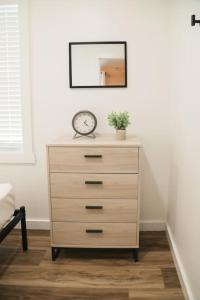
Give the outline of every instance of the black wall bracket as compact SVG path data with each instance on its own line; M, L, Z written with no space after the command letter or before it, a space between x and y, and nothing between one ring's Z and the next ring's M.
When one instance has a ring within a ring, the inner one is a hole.
M200 26L200 20L196 20L196 16L194 15L192 15L191 18L191 26L194 26L198 23Z

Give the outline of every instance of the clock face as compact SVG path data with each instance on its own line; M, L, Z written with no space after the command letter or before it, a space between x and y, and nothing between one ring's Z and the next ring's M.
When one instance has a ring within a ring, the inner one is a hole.
M85 135L91 134L95 129L97 125L97 120L94 114L89 111L80 111L73 117L72 124L73 128L78 134Z

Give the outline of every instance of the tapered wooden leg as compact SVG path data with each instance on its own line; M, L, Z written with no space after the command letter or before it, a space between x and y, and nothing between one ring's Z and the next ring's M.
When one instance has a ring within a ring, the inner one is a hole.
M26 216L25 207L23 206L24 207L20 207L20 211L22 215L21 222L21 229L22 241L22 245L23 251L27 251L28 249L28 241L27 236L26 221Z

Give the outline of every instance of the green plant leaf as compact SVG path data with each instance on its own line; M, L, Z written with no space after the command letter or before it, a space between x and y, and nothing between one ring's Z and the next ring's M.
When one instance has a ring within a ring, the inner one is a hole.
M126 112L118 112L120 113L115 112L109 113L107 119L108 117L108 124L118 130L125 130L130 124L130 120L129 113L125 111Z

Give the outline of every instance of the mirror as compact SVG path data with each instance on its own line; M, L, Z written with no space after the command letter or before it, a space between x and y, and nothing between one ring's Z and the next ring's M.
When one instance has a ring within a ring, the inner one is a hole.
M126 46L126 42L76 42L72 43L69 43L69 72L70 88L92 88L97 87L97 88L120 87L127 87L127 69Z

